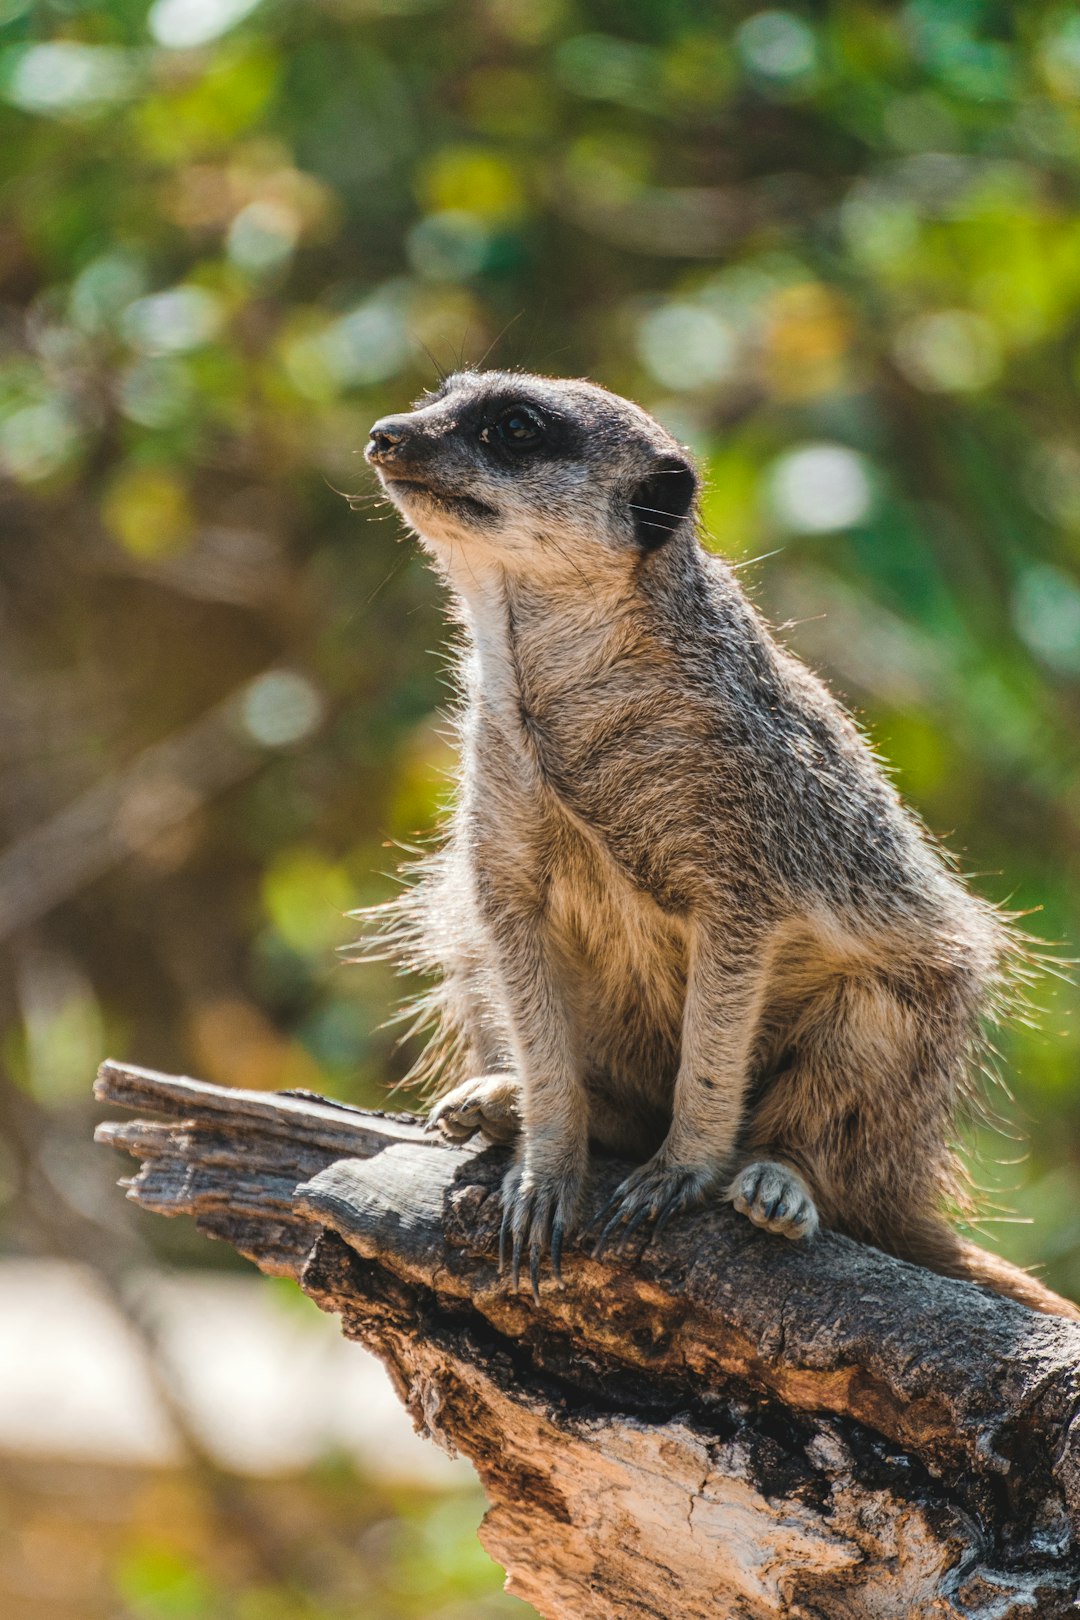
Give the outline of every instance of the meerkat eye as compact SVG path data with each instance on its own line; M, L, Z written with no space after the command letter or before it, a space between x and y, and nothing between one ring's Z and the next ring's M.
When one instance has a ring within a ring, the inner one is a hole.
M489 444L494 437L503 447L512 450L530 450L540 445L544 438L543 424L532 412L520 405L504 410L493 423L483 429L480 435L482 442Z

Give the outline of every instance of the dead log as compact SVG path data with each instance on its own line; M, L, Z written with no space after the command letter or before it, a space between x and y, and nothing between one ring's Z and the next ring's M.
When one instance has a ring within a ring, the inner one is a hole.
M656 1242L596 1259L572 1248L562 1290L546 1278L538 1306L497 1274L498 1192L505 1152L440 1146L412 1116L373 1114L300 1094L245 1093L106 1062L95 1087L99 1100L160 1118L102 1124L98 1137L143 1161L127 1195L149 1211L190 1215L207 1235L227 1241L266 1272L292 1277L357 1340L382 1357L419 1430L472 1460L491 1499L481 1539L508 1573L508 1587L549 1617L744 1620L951 1617L986 1620L1077 1615L1080 1605L1080 1325L1047 1317L828 1233L806 1249L761 1233L726 1207L674 1222ZM597 1164L590 1194L598 1205L623 1171L612 1161Z

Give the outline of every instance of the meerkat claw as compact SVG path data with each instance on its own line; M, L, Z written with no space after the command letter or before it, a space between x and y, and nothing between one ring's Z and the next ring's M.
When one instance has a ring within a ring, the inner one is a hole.
M505 1274L507 1254L507 1241L510 1229L510 1207L504 1203L500 1225L498 1251L498 1274L501 1278Z
M530 1287L534 1303L540 1304L540 1275L545 1253L549 1256L553 1276L560 1287L564 1286L561 1265L565 1238L572 1229L579 1184L577 1175L534 1176L515 1164L504 1179L502 1194L503 1209L499 1242L499 1274L504 1275L509 1250L511 1287L515 1292L519 1289L523 1267L527 1256Z
M565 1227L561 1218L557 1214L552 1224L550 1244L550 1258L553 1276L559 1288L564 1288L565 1284L561 1269L562 1251L565 1233Z
M651 1220L654 1224L648 1240L652 1241L674 1215L698 1208L717 1179L710 1169L673 1166L651 1161L633 1172L621 1184L589 1224L590 1231L604 1222L592 1250L594 1259L601 1257L610 1239L618 1233L618 1242L621 1247L634 1232Z
M620 1246L625 1245L636 1230L649 1218L657 1219L660 1212L655 1205L644 1205L631 1217L620 1236ZM671 1203L670 1199L662 1208L667 1209Z
M619 1208L614 1215L607 1223L600 1232L593 1247L592 1254L594 1259L600 1259L611 1235L621 1222L623 1218L623 1211Z
M621 1202L625 1182L620 1184L612 1194L601 1206L587 1223L584 1229L585 1234L591 1233L599 1227ZM594 1258L598 1257L610 1225L617 1224L621 1216L616 1214L614 1223L610 1223L600 1232L593 1249Z

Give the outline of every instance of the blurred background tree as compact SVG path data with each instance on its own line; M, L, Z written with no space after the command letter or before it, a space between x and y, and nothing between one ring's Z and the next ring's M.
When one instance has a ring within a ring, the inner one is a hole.
M4 1242L9 1253L116 1253L110 1170L88 1148L87 1083L104 1052L244 1086L309 1086L375 1105L410 1063L383 1025L402 988L380 969L340 965L349 908L388 895L398 850L436 826L450 755L441 734L440 593L357 459L369 424L460 362L587 374L642 401L698 452L706 468L705 526L788 641L846 697L894 768L899 785L989 896L1023 912L1045 940L1080 942L1080 216L1080 10L1070 5L927 0L771 9L662 0L73 0L0 0L0 886ZM1077 991L1048 978L1037 1023L1005 1031L990 1107L1006 1127L968 1132L987 1206L982 1239L1080 1294ZM248 1611L244 1595L150 1600L130 1586L144 1559L108 1614L338 1615L333 1583ZM162 1261L228 1265L186 1232L138 1230ZM428 1607L367 1595L365 1613L436 1613Z

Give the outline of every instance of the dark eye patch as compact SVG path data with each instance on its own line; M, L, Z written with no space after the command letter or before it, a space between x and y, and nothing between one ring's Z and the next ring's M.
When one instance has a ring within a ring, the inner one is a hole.
M497 435L508 448L519 450L538 448L545 440L545 426L536 414L524 407L513 407L498 418L490 430Z
M575 434L570 424L556 412L532 402L504 395L500 398L490 398L481 404L474 419L476 437L482 449L496 462L508 467L518 465L527 460L551 460L571 454L574 448Z
M547 423L538 411L527 405L516 403L504 408L486 412L478 434L481 444L511 456L519 456L543 449L548 441Z

